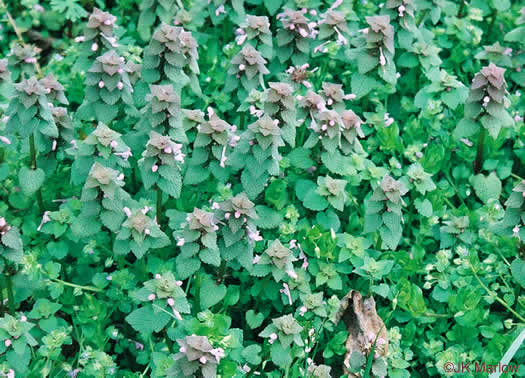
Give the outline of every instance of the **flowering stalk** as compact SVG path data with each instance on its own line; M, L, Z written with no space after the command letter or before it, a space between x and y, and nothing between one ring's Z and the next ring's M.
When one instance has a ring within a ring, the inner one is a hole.
M9 12L6 5L3 1L4 0L0 0L0 8L4 10L7 17L9 23L13 29L13 30L17 36L18 39L24 47L28 47L23 38L22 35L18 29L15 21ZM39 78L43 77L43 73L42 72L39 64L37 60L33 60L32 62Z
M31 167L32 171L37 169L36 156L36 152L34 134L32 133L29 138L30 149ZM44 213L44 208L42 194L41 189L39 188L36 193L39 209L41 213Z
M157 186L156 191L156 218L157 222L160 226L161 223L162 205L162 192L160 188L160 187Z
M5 285L7 293L9 314L12 316L16 315L15 314L15 305L13 292L12 275L5 275Z
M484 142L486 134L486 130L485 128L481 128L480 132L478 137L477 152L474 164L474 173L477 174L481 171L483 163L483 154Z

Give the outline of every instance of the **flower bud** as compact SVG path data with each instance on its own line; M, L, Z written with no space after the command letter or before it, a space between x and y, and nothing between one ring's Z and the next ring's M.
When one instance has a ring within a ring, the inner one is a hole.
M98 87L102 89L102 87L103 89L105 85L104 81L101 80L100 82L99 80Z
M156 297L155 294L151 294L148 296L148 300L151 301L155 300Z
M95 52L96 51L98 50L98 45L97 43L93 43L91 46L91 51Z

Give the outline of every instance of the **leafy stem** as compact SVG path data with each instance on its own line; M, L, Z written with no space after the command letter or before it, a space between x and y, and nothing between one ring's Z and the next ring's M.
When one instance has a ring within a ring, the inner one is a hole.
M32 170L36 170L37 168L35 143L34 134L32 133L29 138L30 149L31 167ZM39 188L36 192L37 201L40 212L43 213L44 211L44 207L41 189Z
M481 128L478 139L477 150L476 158L474 162L474 173L476 174L480 173L483 163L483 151L486 134L486 130L485 128Z
M160 226L161 223L162 205L162 192L158 186L157 185L156 192L156 214L157 222Z
M12 316L16 315L15 314L15 304L13 290L12 275L8 274L10 275L5 275L6 291L7 291L8 303L9 314Z
M103 290L99 288L91 286L87 286L79 285L65 281L55 278L50 277L43 269L39 269L43 274L47 276L47 277L50 281L62 284L62 285L71 287L82 290L96 292L102 292Z
M501 304L510 312L517 318L522 322L525 323L525 318L523 317L515 311L508 305L506 301L502 300L497 294L486 286L481 280L477 274L477 273L471 263L469 261L469 264L474 275L474 276L478 282L486 291L489 295Z
M16 35L19 41L24 47L28 47L28 46L25 42L21 33L17 26L15 21L8 10L7 6L6 5L3 0L0 0L0 9L4 10L7 17L8 21ZM43 74L40 67L39 63L36 60L32 62L34 66L36 71L39 78L43 77Z

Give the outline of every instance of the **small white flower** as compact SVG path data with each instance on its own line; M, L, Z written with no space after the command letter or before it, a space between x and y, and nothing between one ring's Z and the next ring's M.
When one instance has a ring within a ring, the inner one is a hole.
M287 270L286 272L289 277L295 280L299 277L298 276L293 270Z
M103 89L105 85L104 81L101 80L100 82L99 80L98 87L102 89L102 87Z
M0 137L0 141L5 144L10 145L11 143L11 142L7 137L1 136Z
M122 90L124 86L124 85L123 83L119 81L117 84L117 88L120 90Z
M51 220L48 215L49 213L49 211L45 211L42 218L41 222L37 229L37 231L40 231L43 225L47 223Z
M201 356L199 360L202 364L205 364L207 362L207 358L205 356Z
M176 245L180 247L184 245L185 243L185 242L184 238L178 238Z
M158 165L154 164L151 169L151 170L153 173L157 172L158 168L159 168Z
M127 217L130 217L131 216L131 212L129 208L127 207L125 207L122 209L124 213L125 213Z
M93 43L91 46L91 51L95 52L96 51L98 50L98 45L97 43Z
M300 316L304 316L307 311L307 310L306 306L302 306L301 308L300 306L299 312Z

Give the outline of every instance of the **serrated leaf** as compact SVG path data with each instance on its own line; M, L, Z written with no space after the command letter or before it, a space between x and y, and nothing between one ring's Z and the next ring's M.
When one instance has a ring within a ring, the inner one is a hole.
M257 226L262 229L268 229L275 228L279 226L283 219L280 213L266 206L262 205L256 206L256 211L258 215L258 219L255 222Z
M486 176L479 174L474 176L471 180L473 186L476 194L484 203L488 203L489 199L499 199L502 189L502 184L500 180L494 172L493 172Z
M200 297L201 305L202 309L207 309L220 302L225 296L227 291L226 287L222 284L217 285L213 280L209 279L205 279L201 286L200 291Z
M20 169L18 177L20 186L25 195L29 196L35 193L41 187L45 180L45 173L42 169L38 168L35 171L25 166Z
M519 285L520 284L525 290L525 261L518 257L511 263L511 268L510 266L511 272L513 277Z
M138 332L144 335L149 335L155 332L159 332L164 328L171 318L168 314L159 310L155 310L151 305L148 305L137 309L132 312L125 318L128 323Z

